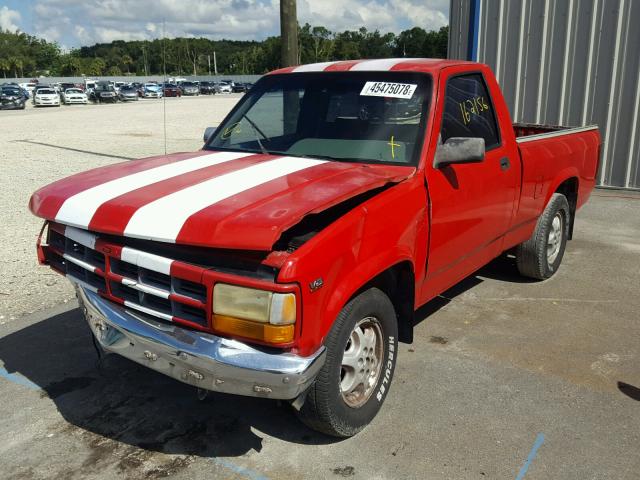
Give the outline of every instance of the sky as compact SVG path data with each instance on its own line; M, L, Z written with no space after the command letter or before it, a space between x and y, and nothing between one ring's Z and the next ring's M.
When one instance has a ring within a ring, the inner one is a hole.
M269 36L279 35L279 0L0 0L0 28L21 31L59 43L65 49L115 40L137 40L158 38L163 36L163 18L165 35L169 37L205 37L213 39L261 40ZM448 23L449 0L297 0L299 24L323 25L333 31L353 30L363 26L370 30L396 33L417 25L427 30L436 30Z

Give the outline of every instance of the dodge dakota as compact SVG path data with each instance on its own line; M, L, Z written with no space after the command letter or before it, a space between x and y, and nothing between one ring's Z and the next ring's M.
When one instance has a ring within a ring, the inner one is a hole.
M328 435L351 437L373 420L388 394L398 356L398 342L412 342L415 310L504 252L514 252L520 274L543 281L558 271L568 239L572 238L575 214L592 192L599 163L600 137L596 126L568 127L513 123L495 77L485 64L440 59L386 59L321 63L281 69L264 76L214 130L206 129L203 150L131 161L84 172L43 187L30 198L30 211L46 220L37 245L38 260L74 282L82 310L100 348L207 391L289 400L304 423Z

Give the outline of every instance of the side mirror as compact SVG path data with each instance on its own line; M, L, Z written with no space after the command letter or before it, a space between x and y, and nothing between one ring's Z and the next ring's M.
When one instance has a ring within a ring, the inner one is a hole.
M438 145L433 166L437 168L451 164L472 163L483 162L485 153L485 143L483 138L451 137L444 142Z
M204 136L203 137L204 143L207 143L210 138L215 132L216 128L214 127L207 127L204 132Z

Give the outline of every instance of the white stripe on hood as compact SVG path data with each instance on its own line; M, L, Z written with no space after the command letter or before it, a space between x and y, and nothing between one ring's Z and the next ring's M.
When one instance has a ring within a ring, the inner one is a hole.
M82 228L87 228L94 214L101 205L108 201L137 189L193 171L251 155L250 153L227 152L217 152L210 154L174 162L145 170L106 182L78 193L66 199L57 214L55 220L61 223Z
M201 210L225 199L286 175L324 163L325 161L313 159L290 157L283 157L257 164L222 175L170 194L146 205L137 210L128 222L124 232L124 236L147 239L174 242L185 222L194 214Z

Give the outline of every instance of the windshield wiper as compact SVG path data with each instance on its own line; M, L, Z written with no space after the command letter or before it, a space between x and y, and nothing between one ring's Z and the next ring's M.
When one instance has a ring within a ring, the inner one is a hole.
M343 162L363 163L367 161L359 158L339 157L333 157L328 155L310 154L293 154L295 157L320 159L340 162L345 161ZM285 151L281 153L286 153Z
M254 122L244 113L241 118L245 118L253 129L254 130L254 134L262 153L267 156L269 153L264 146L259 138L258 134L262 136L266 141L270 140Z

